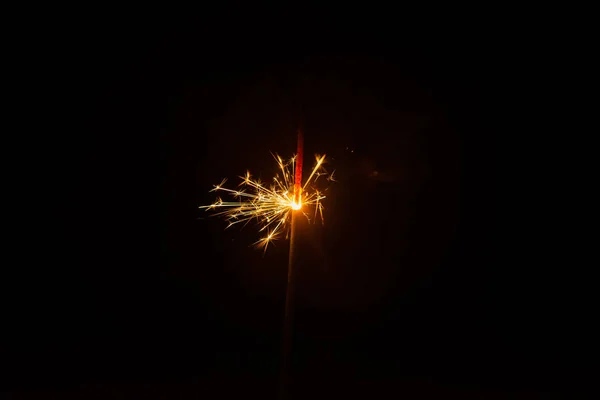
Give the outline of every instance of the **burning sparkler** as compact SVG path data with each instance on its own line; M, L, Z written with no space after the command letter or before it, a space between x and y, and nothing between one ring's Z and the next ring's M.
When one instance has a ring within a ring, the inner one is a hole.
M239 224L245 225L255 218L260 226L259 232L267 233L253 244L265 250L269 244L280 237L284 231L287 239L290 229L292 212L299 209L309 221L316 221L318 215L323 222L323 207L322 200L326 198L322 191L317 188L316 183L323 175L328 182L334 180L333 173L328 173L324 167L326 155L315 155L316 162L307 180L302 185L301 181L302 171L302 146L299 145L297 154L287 161L276 154L272 154L278 165L278 171L270 185L263 184L260 180L253 178L249 172L240 177L242 181L239 189L231 189L224 187L227 179L214 186L211 192L220 192L232 197L236 201L225 201L218 197L214 204L199 207L208 210L215 210L217 216L223 216L228 223L227 228Z
M278 172L269 186L254 178L247 171L238 189L225 188L226 178L212 189L211 192L220 192L232 197L234 201L223 201L219 196L214 204L199 207L208 210L215 210L217 215L224 216L229 227L239 224L245 225L255 219L260 227L259 232L267 233L254 243L257 247L267 249L268 245L286 232L286 238L290 238L288 270L288 278L285 303L284 344L282 362L282 390L285 397L290 359L293 286L293 279L297 255L295 240L297 228L297 220L300 211L310 221L316 221L318 216L323 223L323 206L322 201L325 197L322 190L317 189L317 182L323 175L327 181L334 181L334 170L330 175L324 167L326 156L315 155L316 162L306 181L302 185L303 143L303 135L301 127L298 132L297 154L288 160L283 160L278 154L272 154L278 165Z

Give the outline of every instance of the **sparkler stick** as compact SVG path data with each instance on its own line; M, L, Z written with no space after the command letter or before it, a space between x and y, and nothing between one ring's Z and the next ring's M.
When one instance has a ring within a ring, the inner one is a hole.
M330 175L324 168L325 155L316 156L316 163L307 180L302 185L303 155L303 132L301 126L298 131L297 154L287 162L274 153L279 169L279 175L274 176L272 185L267 186L259 180L252 178L248 171L241 179L243 188L235 190L224 187L226 180L215 186L211 191L224 193L235 198L238 201L224 201L219 197L214 204L199 207L206 210L219 210L215 215L224 216L230 227L241 223L245 225L255 218L261 227L259 231L267 234L254 243L257 247L267 249L268 245L278 238L283 231L288 231L290 241L288 267L288 277L286 293L283 346L282 388L286 390L291 356L292 308L294 275L296 268L298 252L296 246L299 217L303 215L310 221L311 217L307 212L309 208L314 208L313 218L316 222L317 213L323 222L323 208L322 201L325 197L316 186L318 179L325 174L328 181L333 181L333 171Z
M289 390L289 381L291 358L292 320L293 280L297 259L296 250L296 238L298 209L292 212L288 268L288 277L286 294L285 309L284 328L282 370L282 398L286 397L286 390ZM302 188L303 141L303 134L302 127L299 127L298 133L297 152L295 170L294 201L297 204L301 204Z
M303 134L302 127L299 127L297 141L297 150L295 170L294 198L295 204L301 204L302 184L302 177L303 155Z

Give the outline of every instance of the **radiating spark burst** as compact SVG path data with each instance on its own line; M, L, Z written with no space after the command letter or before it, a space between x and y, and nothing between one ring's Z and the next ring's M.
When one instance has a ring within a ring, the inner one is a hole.
M283 232L289 233L289 225L292 210L301 210L310 223L311 215L306 211L313 208L312 221L316 221L318 215L323 223L323 207L322 200L326 198L322 190L317 189L317 182L321 176L326 176L326 181L333 181L333 173L328 173L324 167L326 155L315 155L316 162L308 178L302 186L298 202L294 202L294 174L296 155L285 162L278 154L273 154L279 169L272 182L268 187L259 180L253 179L249 171L243 176L239 176L242 180L237 190L224 187L227 179L215 186L210 192L223 192L237 201L223 201L219 196L214 203L199 208L218 211L213 215L223 216L228 223L227 228L239 224L245 225L252 220L255 219L260 227L259 232L266 232L266 234L253 244L258 248L263 248L265 252L269 244L280 238Z

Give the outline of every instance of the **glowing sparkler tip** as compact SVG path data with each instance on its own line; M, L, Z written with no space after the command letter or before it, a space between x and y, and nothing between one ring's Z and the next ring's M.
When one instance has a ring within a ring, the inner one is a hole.
M315 218L320 215L323 222L322 206L321 201L325 196L315 186L318 176L327 175L327 171L321 170L325 156L316 156L316 163L309 177L302 186L295 182L292 172L297 155L285 162L279 155L273 154L278 165L281 175L277 175L270 185L263 185L259 179L254 179L248 170L240 179L242 188L235 190L224 187L225 179L219 184L213 186L212 192L226 193L229 197L233 197L236 201L225 201L219 197L209 206L201 206L207 210L218 210L215 215L224 216L227 222L227 228L240 224L244 225L252 220L256 220L260 226L259 232L266 232L267 234L254 243L257 247L266 249L272 243L281 237L282 231L289 229L288 219L292 212L309 207L314 210ZM306 212L302 212L307 218L311 220ZM333 172L327 179L333 178Z

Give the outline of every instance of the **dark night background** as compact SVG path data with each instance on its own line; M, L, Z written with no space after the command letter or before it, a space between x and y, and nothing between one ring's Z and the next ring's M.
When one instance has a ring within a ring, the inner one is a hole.
M210 218L197 207L212 202L211 185L249 170L268 180L274 169L269 150L288 156L295 151L295 131L301 119L305 130L305 163L311 165L314 153L327 153L338 180L327 191L325 226L302 224L295 301L292 388L295 398L320 398L404 396L408 398L549 398L558 393L591 393L597 380L596 315L588 266L570 240L575 234L558 200L567 176L560 171L568 156L544 134L553 123L549 115L538 120L540 94L532 83L543 73L532 62L536 56L525 41L511 40L501 30L440 25L395 29L408 21L325 19L307 24L302 18L265 17L267 24L240 13L168 21L118 18L62 26L56 39L47 39L40 54L49 90L42 90L35 126L40 138L20 168L34 178L23 185L25 213L12 233L6 265L17 277L7 283L1 352L4 388L25 398L53 394L78 398L229 398L242 395L257 398L277 398L287 262L287 242L280 241L264 255L249 246L256 237L254 228L224 231L224 221Z

